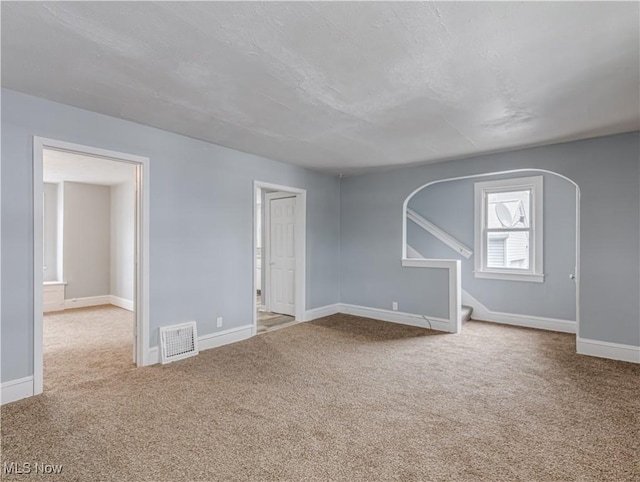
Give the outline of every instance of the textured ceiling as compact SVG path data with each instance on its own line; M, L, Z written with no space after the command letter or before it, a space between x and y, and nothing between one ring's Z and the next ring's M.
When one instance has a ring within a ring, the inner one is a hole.
M78 2L22 3L2 2L2 86L22 92L168 130L248 152L320 170L349 173L380 167L443 160L490 152L640 129L639 3L581 2L556 3L538 2L359 3L147 2Z

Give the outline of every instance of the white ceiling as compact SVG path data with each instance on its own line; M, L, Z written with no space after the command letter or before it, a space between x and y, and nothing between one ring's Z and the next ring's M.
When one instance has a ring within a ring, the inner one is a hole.
M127 163L62 151L46 149L43 152L43 174L44 182L55 183L63 181L68 181L109 186L127 182L135 182L135 165Z
M639 4L610 2L356 2L284 3L224 2L2 2L2 86L19 91L168 130L248 152L320 170L349 173L378 167L435 161L640 129L640 73Z

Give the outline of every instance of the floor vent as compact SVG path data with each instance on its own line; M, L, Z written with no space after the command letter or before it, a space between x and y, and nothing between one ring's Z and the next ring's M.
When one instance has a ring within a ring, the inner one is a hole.
M198 343L196 322L188 322L180 324L160 328L161 356L162 365L163 364L193 356L198 355Z

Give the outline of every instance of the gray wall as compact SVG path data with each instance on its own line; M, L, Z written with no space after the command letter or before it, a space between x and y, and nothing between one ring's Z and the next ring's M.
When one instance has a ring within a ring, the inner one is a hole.
M110 295L110 249L111 213L110 186L105 186L64 181L64 280L67 284L65 288L65 299Z
M254 179L307 189L307 309L341 302L390 309L392 300L400 302L399 310L443 317L441 302L448 297L444 270L401 268L402 203L409 193L432 180L519 168L543 168L566 175L581 185L581 241L582 290L580 337L640 346L639 306L640 284L640 156L639 133L633 133L345 178L341 184L336 178L155 129L2 89L2 95L1 234L2 290L2 382L32 375L33 300L32 135L36 135L150 157L151 214L150 227L150 293L151 347L157 344L157 327L186 320L198 320L199 334L215 333L215 316L224 316L223 330L252 322L252 210Z
M58 185L53 183L44 183L44 237L43 260L44 262L43 281L59 281L57 266L57 252L58 240L57 236L58 220Z
M392 301L417 291L421 300L399 305L401 310L435 315L444 302L438 270L401 268L403 202L410 193L430 181L468 175L522 168L546 169L565 175L577 183L581 190L581 306L579 336L584 338L640 346L640 340L640 192L640 155L639 132L562 144L374 173L343 179L341 193L341 302L390 309Z
M475 278L473 274L476 252L468 260L412 222L408 221L408 244L427 258L461 259L462 287L492 311L538 316L575 321L575 305L576 285L568 276L575 271L576 186L557 175L528 171L523 173L452 181L431 185L420 191L410 200L409 207L469 247L474 251L474 183L480 181L540 175L544 177L543 197L544 249L544 283L483 279Z
M2 230L2 321L2 382L32 375L33 316L32 135L40 136L150 157L150 346L156 346L158 326L196 319L200 335L252 323L253 298L252 281L253 179L307 189L307 310L339 302L339 281L340 185L337 178L163 131L2 89ZM215 325L216 315L224 318L223 328L217 329Z
M67 247L67 256L62 263L66 268L66 299L88 296L112 295L132 301L134 293L135 213L135 187L132 181L109 187L69 182L45 183L44 237L44 281L61 280L57 268L58 248ZM62 205L58 206L58 192L64 193L65 184L70 195L61 194ZM57 239L59 227L62 233L61 242ZM105 277L109 277L109 285L105 286ZM131 178L136 170L131 165ZM106 204L110 198L110 207ZM63 215L58 217L59 210ZM65 226L64 219L68 221Z
M111 218L110 227L111 231L110 256L110 294L133 302L134 294L135 228L135 186L133 181L126 183L122 183L111 187ZM134 169L132 165L132 180L134 173Z

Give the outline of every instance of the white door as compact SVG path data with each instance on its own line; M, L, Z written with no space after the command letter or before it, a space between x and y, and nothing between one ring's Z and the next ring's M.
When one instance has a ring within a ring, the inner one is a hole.
M271 312L295 316L295 241L296 197L288 197L269 200L269 259L269 278L268 295L270 299L269 307Z

